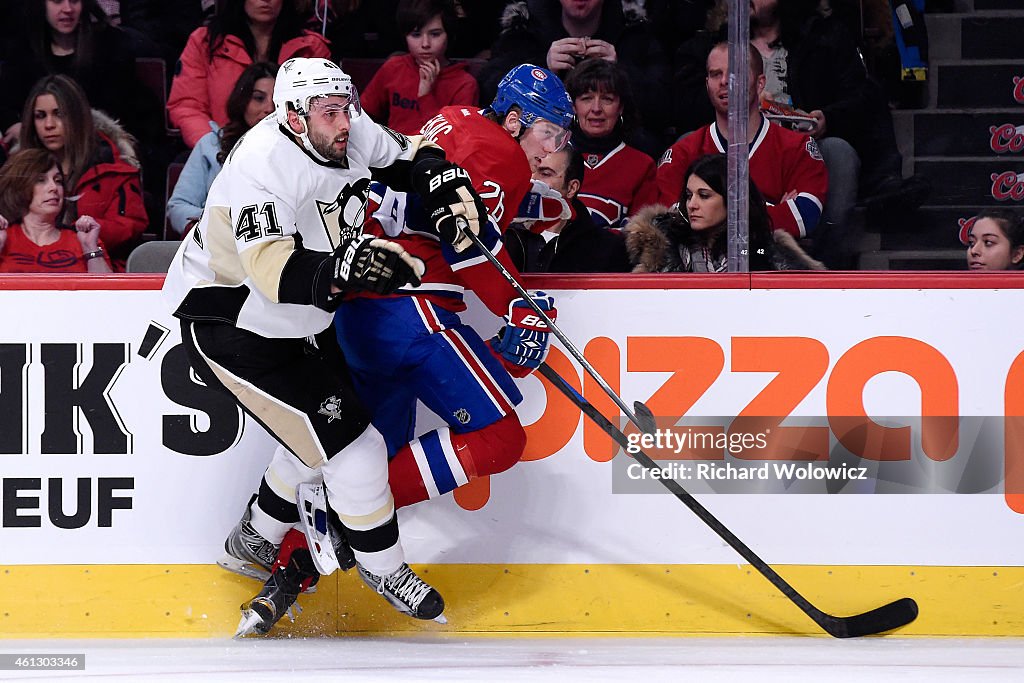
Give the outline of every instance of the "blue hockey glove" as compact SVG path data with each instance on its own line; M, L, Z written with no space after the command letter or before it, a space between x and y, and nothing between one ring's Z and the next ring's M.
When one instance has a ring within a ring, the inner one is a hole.
M505 319L506 324L489 343L511 375L515 377L524 377L537 368L546 358L549 347L550 329L527 302L517 298L509 304L509 312ZM557 316L553 298L545 293L539 291L531 293L532 300L554 321Z

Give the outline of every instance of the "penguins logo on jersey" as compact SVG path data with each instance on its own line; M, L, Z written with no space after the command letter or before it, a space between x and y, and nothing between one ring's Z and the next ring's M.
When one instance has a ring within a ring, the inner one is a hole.
M336 419L342 419L341 408L341 402L336 396L332 396L323 401L317 412L327 417L328 419L328 424L332 422Z
M370 180L365 178L343 188L333 202L316 201L318 212L332 245L336 247L344 241L362 233L362 228L365 216L369 192Z

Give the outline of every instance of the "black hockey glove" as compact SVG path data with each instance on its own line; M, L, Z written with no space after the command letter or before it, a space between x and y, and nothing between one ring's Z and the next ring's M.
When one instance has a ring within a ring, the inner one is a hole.
M453 245L456 252L461 252L472 245L472 241L457 226L456 216L463 216L467 225L465 229L479 235L487 216L486 208L471 183L468 173L460 167L446 160L434 157L417 162L412 175L412 186L421 197L430 222L437 229L441 239Z
M410 255L397 243L369 235L360 235L345 242L333 252L332 283L341 290L359 290L382 294L391 294L408 283L418 287L425 270L422 260Z

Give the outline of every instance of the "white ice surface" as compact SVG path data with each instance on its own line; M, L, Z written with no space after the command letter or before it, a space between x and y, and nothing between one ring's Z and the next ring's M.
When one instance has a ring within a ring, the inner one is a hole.
M278 683L312 683L322 681L516 681L567 682L740 681L747 683L810 681L930 681L1024 681L1024 639L936 639L888 637L841 641L824 638L475 638L434 636L409 638L258 639L240 640L0 640L0 653L86 654L85 671L47 672L0 671L0 680L185 682L274 681Z

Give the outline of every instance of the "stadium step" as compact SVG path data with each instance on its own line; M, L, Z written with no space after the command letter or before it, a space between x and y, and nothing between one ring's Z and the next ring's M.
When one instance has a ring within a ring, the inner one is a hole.
M1021 6L1020 0L974 0L974 8L976 11L995 10L1019 10Z
M914 171L928 178L933 186L929 204L938 206L981 205L987 206L1006 204L1021 205L1024 201L1024 156L987 159L942 157L938 158L915 159Z
M938 64L931 69L936 83L937 93L935 102L938 107L965 108L1020 108L1024 114L1024 59L1018 60L996 60Z
M967 16L961 22L962 31L961 38L961 57L965 59L1024 59L1024 17L1014 14L994 16ZM1020 9L1019 2L1016 9Z
M913 137L913 152L916 157L952 157L956 156L977 157L993 156L994 160L1002 155L1011 156L1020 155L1024 150L1024 108L1016 110L930 110L895 112L895 116L900 119L910 117Z

